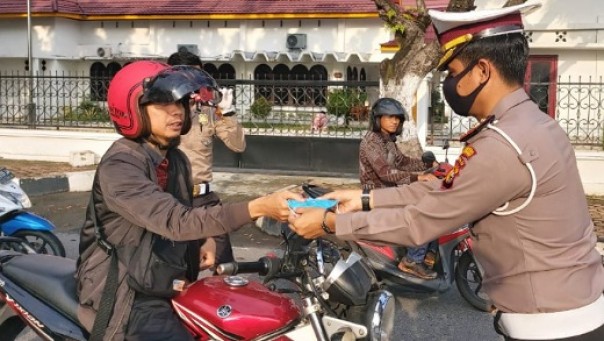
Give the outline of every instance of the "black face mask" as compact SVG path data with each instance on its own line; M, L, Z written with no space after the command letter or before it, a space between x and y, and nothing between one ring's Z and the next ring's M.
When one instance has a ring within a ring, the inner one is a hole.
M464 76L476 66L477 62L473 62L466 67L461 73L454 77L450 75L446 77L443 83L443 93L447 102L453 111L457 114L464 117L470 114L470 110L477 96L489 80L478 86L473 92L466 96L461 96L458 94L456 89L459 82Z

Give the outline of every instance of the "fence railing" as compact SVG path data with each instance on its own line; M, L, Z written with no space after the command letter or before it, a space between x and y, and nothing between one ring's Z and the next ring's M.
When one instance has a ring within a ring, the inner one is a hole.
M368 128L368 118L369 106L379 97L379 82L365 81L280 80L221 79L219 84L234 88L235 102L239 119L245 127L248 134L263 135L343 137L360 138ZM109 79L77 75L44 75L26 76L18 74L0 74L0 126L46 127L59 129L68 128L112 128L109 118L105 100ZM595 149L604 149L604 85L602 80L584 82L580 79L574 82L558 79L557 83L532 83L526 85L527 90L543 111L556 119L574 145ZM475 120L454 115L442 100L441 90L433 91L431 105L428 109L427 145L441 145L446 140L455 140L475 124ZM321 116L320 112L326 112L325 118Z
M597 83L590 78L588 82L583 82L579 76L578 81L565 81L560 77L556 83L534 82L525 84L526 91L544 113L556 119L559 124L566 132L571 142L577 148L604 150L604 84L601 77ZM432 93L432 101L428 116L427 141L428 145L442 145L445 140L456 140L469 129L476 124L476 119L454 115L442 100L442 90L440 89Z

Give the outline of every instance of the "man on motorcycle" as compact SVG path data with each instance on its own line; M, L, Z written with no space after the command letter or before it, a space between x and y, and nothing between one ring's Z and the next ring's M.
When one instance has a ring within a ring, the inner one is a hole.
M195 101L203 105L214 105L220 101L220 94L213 79L201 69L188 66L175 66L149 61L139 61L127 65L116 74L109 87L107 100L111 119L122 138L113 143L103 157L97 168L85 225L82 229L76 278L80 320L95 340L186 340L192 338L173 312L169 299L174 292L197 278L200 255L200 239L230 232L261 216L284 220L289 212L286 198L302 199L299 195L289 192L280 192L250 201L209 207L192 208L192 181L190 165L182 152L176 148L182 135L191 128L190 108ZM157 275L147 284L148 274Z
M375 190L365 194L352 190L328 193L325 197L339 200L342 214L326 213L320 210L302 210L290 218L293 229L302 236L313 237L323 234L323 228L332 230L342 239L362 239L407 245L420 245L471 220L475 255L484 270L483 288L493 302L496 313L495 328L508 340L604 340L604 268L595 247L596 240L573 150L564 131L529 98L523 88L528 56L528 44L523 32L521 12L540 6L533 2L501 9L463 13L430 12L444 55L439 67L448 69L449 73L443 84L444 96L451 107L459 116L471 115L482 122L461 139L467 143L453 168L442 182L417 182L407 186Z
M371 127L361 142L359 150L360 181L363 188L372 189L406 185L416 181L427 181L437 179L433 174L423 174L426 169L439 164L435 162L427 167L421 159L413 159L403 154L395 143L396 137L400 135L407 115L400 102L392 98L380 98L373 105L371 111ZM434 262L434 251L427 258L428 243L415 247L408 247L406 255L401 260L398 267L401 271L423 279L434 279L437 275L431 267ZM423 264L426 256L428 264Z

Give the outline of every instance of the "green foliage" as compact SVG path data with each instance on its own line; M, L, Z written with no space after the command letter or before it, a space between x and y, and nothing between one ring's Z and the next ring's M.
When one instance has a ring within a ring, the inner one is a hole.
M64 107L64 119L67 121L92 122L110 122L109 114L107 109L103 108L96 102L92 101L88 98L86 98L76 107Z
M265 97L261 96L254 101L250 107L250 110L254 118L261 119L266 119L270 113L272 109L272 105Z
M349 116L352 107L364 105L364 104L367 99L367 94L363 92L353 89L347 88L349 89L338 89L334 90L329 93L327 102L326 107L328 114L338 116Z

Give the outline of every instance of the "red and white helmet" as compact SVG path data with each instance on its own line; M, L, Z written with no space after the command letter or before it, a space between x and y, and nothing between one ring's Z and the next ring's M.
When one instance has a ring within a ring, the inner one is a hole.
M110 117L116 128L117 132L127 138L132 139L149 136L151 129L148 117L142 107L147 104L156 103L170 103L183 101L186 114L181 134L186 134L191 127L191 122L189 101L192 93L196 93L195 99L210 105L220 102L221 96L215 81L207 72L191 66L171 66L163 63L152 61L137 61L126 66L117 73L109 85L107 99Z

